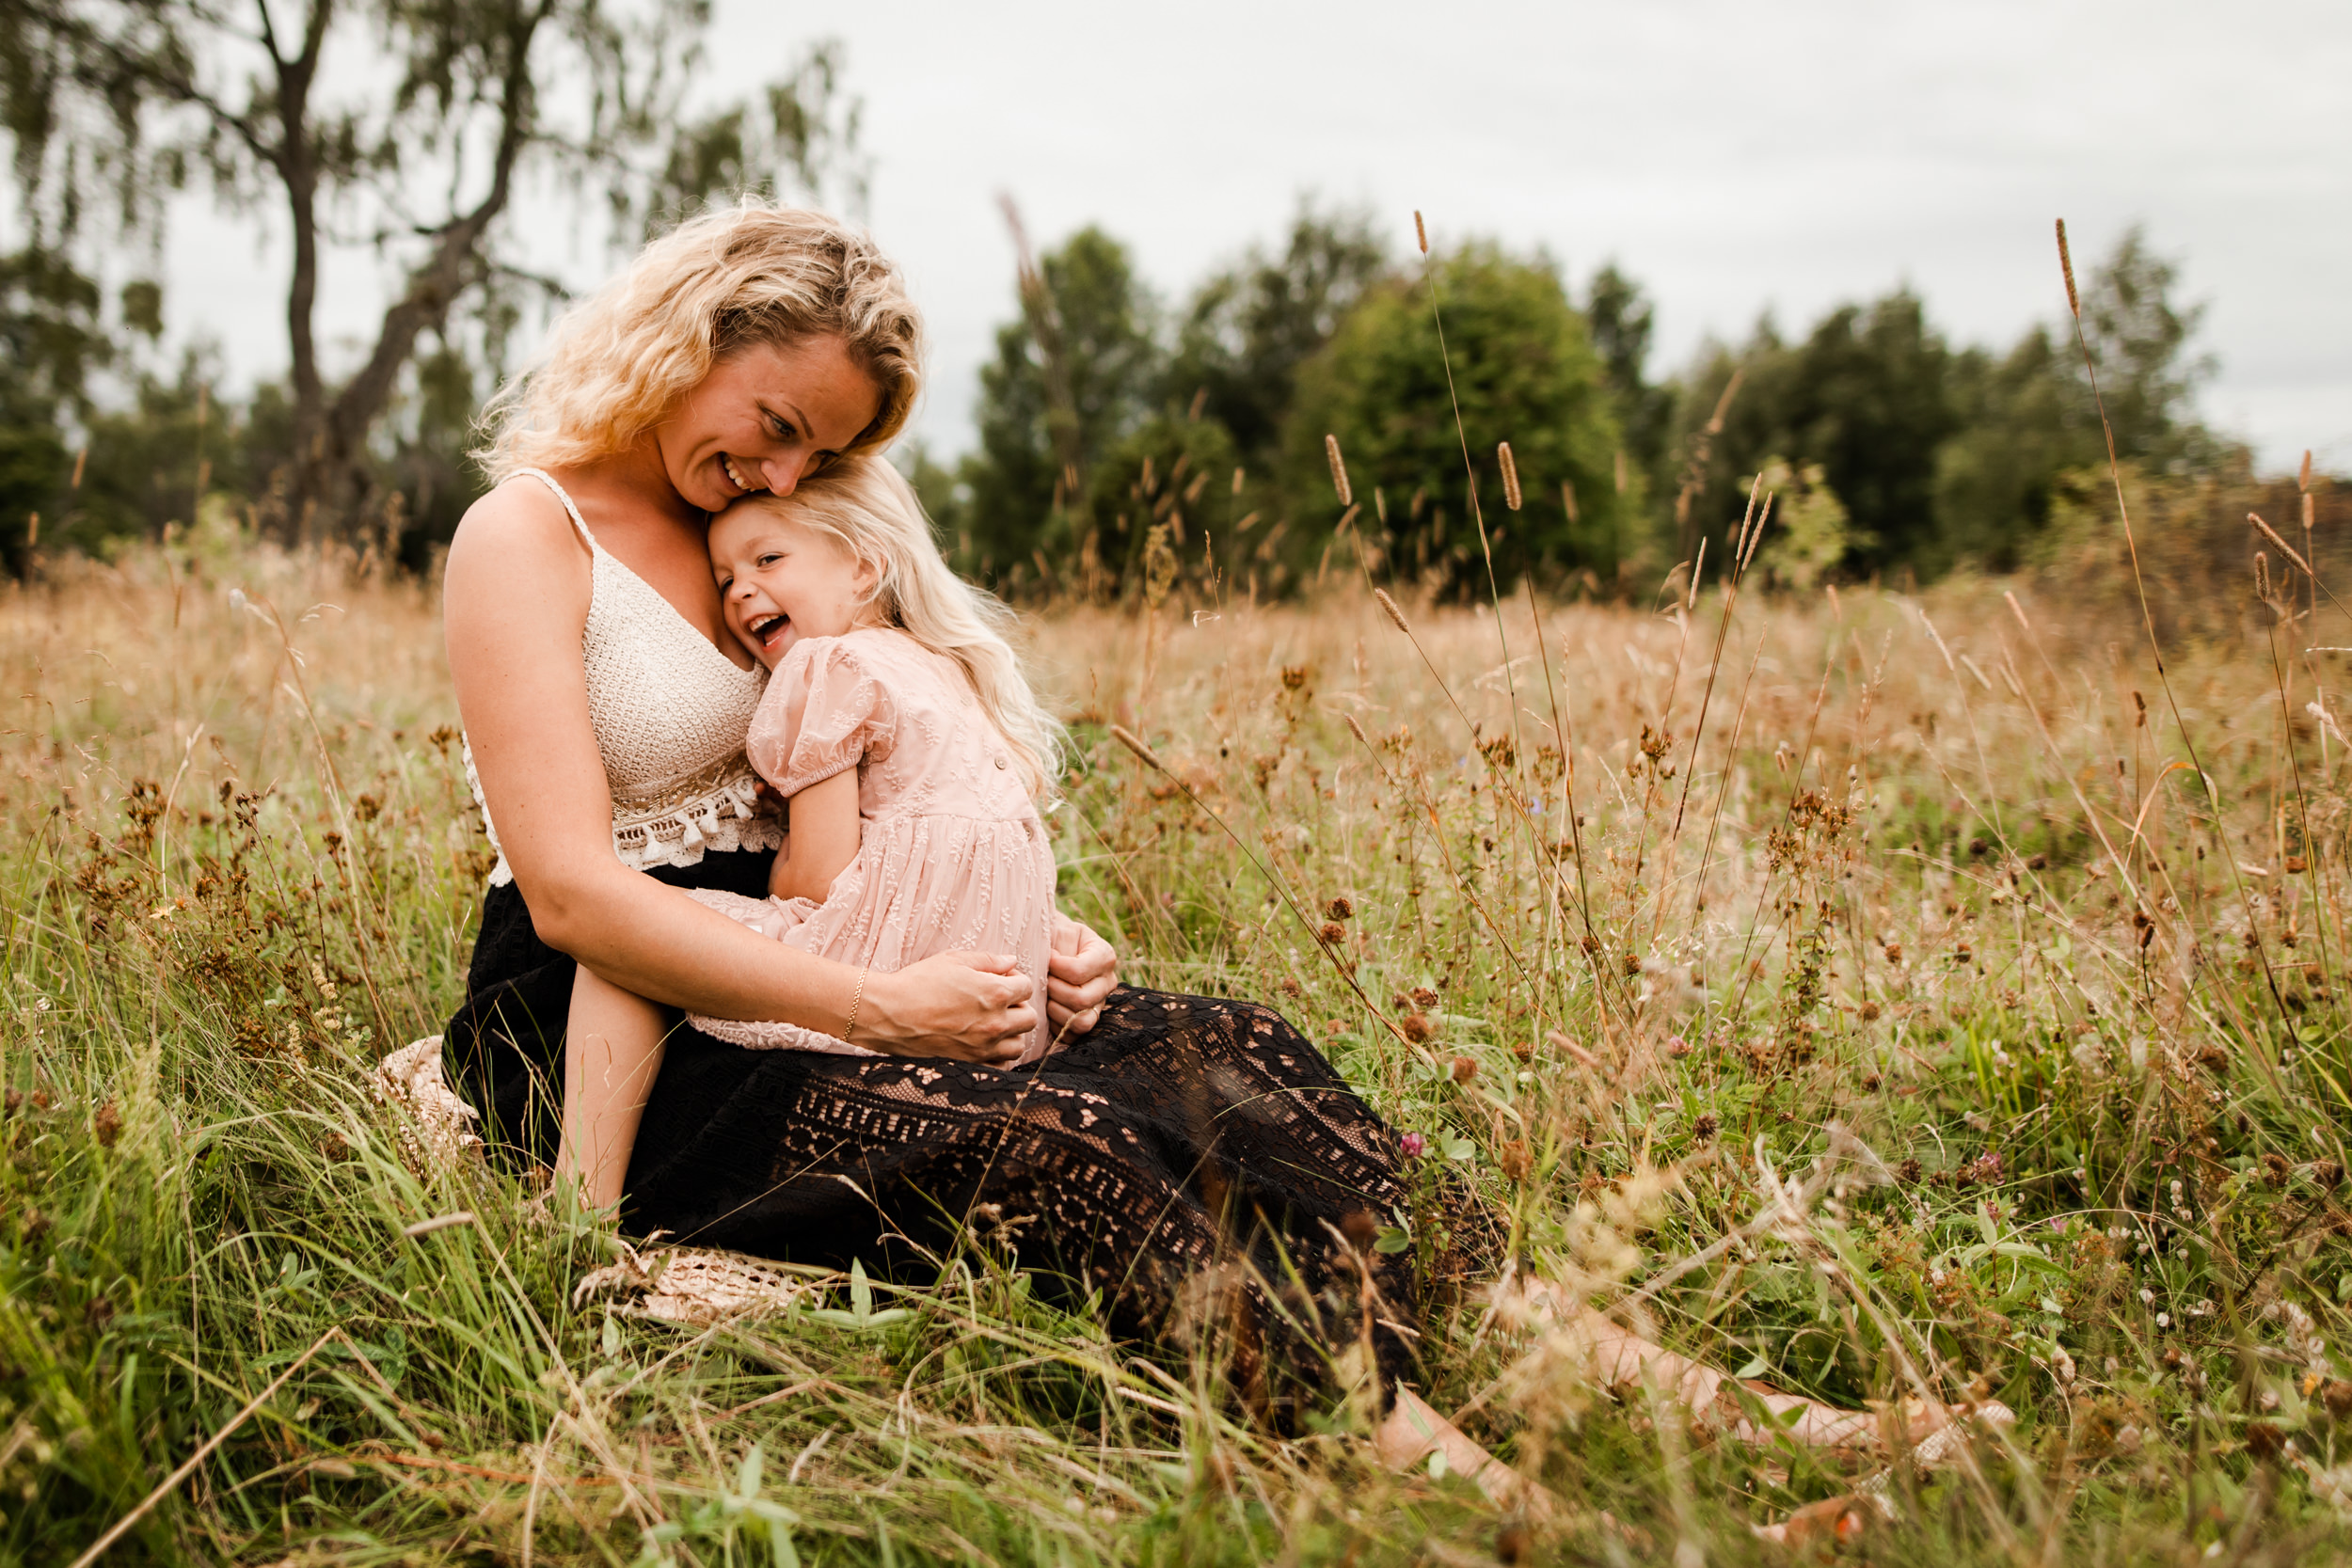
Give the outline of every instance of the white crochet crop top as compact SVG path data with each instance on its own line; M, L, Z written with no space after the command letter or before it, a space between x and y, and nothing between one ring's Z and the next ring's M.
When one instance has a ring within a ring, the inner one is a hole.
M612 845L617 859L631 868L694 865L709 849L773 849L783 843L782 824L774 816L755 815L756 778L744 755L744 738L767 680L765 668L739 669L656 590L596 543L569 497L549 474L535 468L520 470L552 490L592 552L592 594L582 638L588 707L612 800ZM495 849L500 846L467 744L466 771ZM512 873L501 849L489 879L494 886L512 882Z

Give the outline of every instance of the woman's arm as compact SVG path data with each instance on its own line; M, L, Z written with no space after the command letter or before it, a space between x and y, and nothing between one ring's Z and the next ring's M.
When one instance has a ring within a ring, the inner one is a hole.
M859 981L859 971L782 946L618 862L611 847L611 801L587 707L581 640L590 593L589 560L557 501L534 482L513 480L474 505L451 545L445 588L445 623L454 686L490 815L541 939L628 992L726 1019L777 1019L833 1034L845 1025ZM868 977L858 1010L856 1041L885 1052L1009 1062L1037 1020L1028 1003L1031 987L1008 956L960 954Z
M855 860L863 841L857 770L854 766L809 786L788 798L790 830L785 848L777 854L771 879L771 893L780 898L806 897L821 903L829 894L834 879Z

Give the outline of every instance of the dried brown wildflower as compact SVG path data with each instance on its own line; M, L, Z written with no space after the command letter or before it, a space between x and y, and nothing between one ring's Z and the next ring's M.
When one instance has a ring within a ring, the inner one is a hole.
M1327 913L1333 920L1343 921L1353 917L1355 911L1351 901L1343 895L1333 896L1327 905Z
M1407 1040L1417 1044L1425 1043L1436 1036L1437 1031L1435 1026L1427 1017L1418 1012L1405 1014L1399 1022L1399 1029Z
M96 1112L93 1121L93 1133L101 1148L112 1148L118 1141L122 1126L122 1117L116 1101L110 1098Z
M1467 1085L1476 1078L1479 1069L1476 1060L1465 1055L1457 1055L1452 1059L1450 1066L1450 1076L1453 1082L1458 1085Z

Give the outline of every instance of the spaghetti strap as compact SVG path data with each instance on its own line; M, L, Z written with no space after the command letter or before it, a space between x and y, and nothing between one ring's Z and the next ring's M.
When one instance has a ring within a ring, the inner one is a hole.
M589 530L572 499L550 474L541 468L528 467L517 470L518 475L536 479L548 487L563 505L569 518L594 555L603 553L594 535Z

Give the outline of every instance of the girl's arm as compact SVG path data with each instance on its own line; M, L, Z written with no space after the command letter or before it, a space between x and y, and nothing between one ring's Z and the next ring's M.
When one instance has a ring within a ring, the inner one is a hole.
M540 938L628 992L723 1018L782 1020L829 1033L845 1026L860 972L779 944L618 862L612 850L610 797L587 707L581 641L590 593L589 558L554 498L536 483L518 478L476 503L455 535L448 559L444 606L452 674L489 812ZM1036 1020L1028 1001L1032 989L1009 956L957 954L866 977L855 1041L890 1053L951 1055L986 1062L1014 1061Z
M856 858L862 842L857 768L849 768L787 798L790 828L785 847L776 857L771 876L771 894L779 898L805 897L822 903L835 878Z

